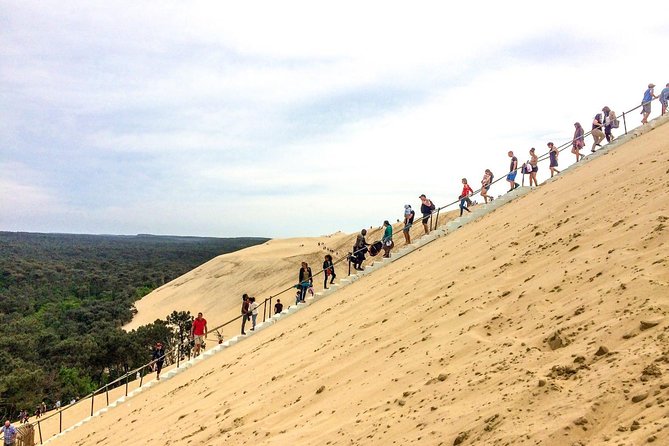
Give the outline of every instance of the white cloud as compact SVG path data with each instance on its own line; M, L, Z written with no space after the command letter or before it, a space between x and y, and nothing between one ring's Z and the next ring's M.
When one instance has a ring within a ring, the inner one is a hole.
M506 151L512 147L523 158L531 145L543 152L547 139L568 140L575 119L585 125L605 103L617 110L638 104L646 83L665 84L666 66L656 43L668 40L659 0L617 9L617 4L509 2L340 2L331 5L302 1L272 2L47 2L27 1L0 4L0 115L0 164L30 168L30 175L3 177L3 208L14 211L1 228L119 233L145 232L214 235L303 235L355 229L400 214L401 206L425 191L441 205L458 196L460 178L466 175L475 186L486 166L501 174L507 167Z

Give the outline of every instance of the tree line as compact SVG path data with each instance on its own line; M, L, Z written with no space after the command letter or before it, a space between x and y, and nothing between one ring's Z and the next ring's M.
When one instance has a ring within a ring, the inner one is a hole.
M66 401L83 396L150 359L150 348L159 339L169 347L176 344L179 330L191 317L189 313L176 312L130 332L121 329L135 314L134 302L153 290L218 255L266 242L267 238L211 238L140 235L136 236L109 236L0 232L0 413L14 417L21 408L31 411L43 400L50 408L57 400Z

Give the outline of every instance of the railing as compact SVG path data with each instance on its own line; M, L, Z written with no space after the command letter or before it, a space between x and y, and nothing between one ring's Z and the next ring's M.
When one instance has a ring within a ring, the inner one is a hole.
M109 403L109 390L125 385L125 396L128 397L129 378L139 373L140 377L139 387L142 386L145 373L156 361L152 361L132 370L128 371L120 377L85 396L74 403L60 409L56 412L31 423L32 426L37 426L40 444L44 443L40 424L55 416L59 416L59 432L62 432L62 415L64 411L90 398L91 402L90 415L94 415L94 403L96 395L105 394L107 407ZM284 289L262 301L263 309L263 322L266 322L266 315L271 316L273 299L291 290L296 290L297 284ZM430 230L436 229L438 225L439 214L448 208L460 203L460 198L436 209L429 214ZM190 338L188 341L179 343L163 355L163 359L176 352L176 367L179 369L182 347L190 344ZM350 256L365 251L366 247L350 253L333 262L333 267L349 259L349 276L350 274ZM641 104L621 114L625 135L628 133L626 115L640 108L645 104ZM240 315L211 329L211 331L217 331L245 317ZM576 139L571 139L556 148L561 152L572 146ZM509 172L489 184L488 189L494 184L505 179L508 174L522 169L518 167L513 171ZM549 158L549 151L538 157L538 163ZM325 268L312 274L312 278L325 273ZM584 132L583 138L591 135L592 131ZM481 192L482 188L474 190L473 195ZM391 237L398 236L400 232L396 232ZM116 383L120 385L113 387Z

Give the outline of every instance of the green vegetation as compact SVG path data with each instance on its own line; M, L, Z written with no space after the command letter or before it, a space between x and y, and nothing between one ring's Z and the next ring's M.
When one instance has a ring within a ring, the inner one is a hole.
M179 326L187 324L191 317L189 313L175 312L161 320L127 333L119 327L133 319L135 301L160 286L218 255L265 242L265 238L229 238L169 237L145 235L133 236L105 236L0 232L0 413L15 415L22 408L31 411L43 400L50 406L57 400L65 401L82 396L123 374L125 370L134 368L150 360L151 347L158 339L169 347L178 341Z

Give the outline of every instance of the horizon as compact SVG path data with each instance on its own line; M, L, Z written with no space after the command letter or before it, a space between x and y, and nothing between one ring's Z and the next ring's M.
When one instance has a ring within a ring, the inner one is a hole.
M72 2L0 2L4 26L0 30L0 148L0 230L11 232L96 235L149 235L195 237L310 237L342 231L350 233L402 217L403 204L418 204L418 194L425 193L440 206L457 198L462 176L476 189L485 168L491 168L497 179L508 167L507 150L514 150L521 164L531 146L544 153L547 140L560 144L571 139L574 121L580 121L587 132L593 116L606 104L618 113L638 105L648 82L656 83L656 95L669 80L659 44L669 37L658 1L609 10L573 2L537 7L517 3L523 14L508 14L514 5L480 2L450 7L432 1L413 9L400 4L339 4L337 10L310 3L222 5L216 3L141 5L132 3ZM590 30L573 17L599 17L604 27ZM571 165L571 154L565 151L559 162ZM640 118L630 115L627 127L636 127ZM505 192L505 184L492 189L495 196ZM546 179L548 168L540 168L539 181ZM643 34L629 24L643 23ZM654 104L651 119L658 115L659 104Z

